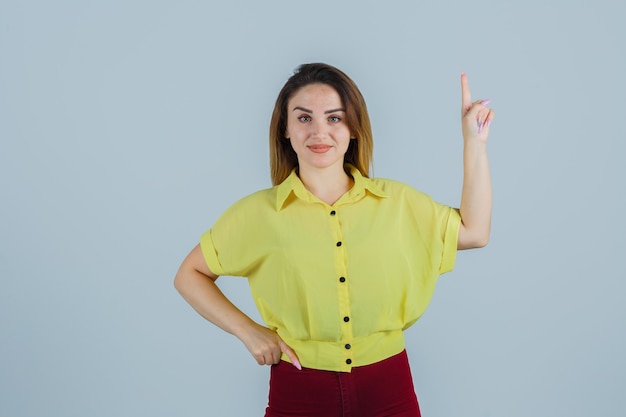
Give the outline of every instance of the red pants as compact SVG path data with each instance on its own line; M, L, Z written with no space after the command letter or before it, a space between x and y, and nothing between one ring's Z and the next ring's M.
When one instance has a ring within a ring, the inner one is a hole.
M306 368L299 371L292 364L282 361L271 368L269 403L264 417L417 417L421 416L413 384L406 351L380 362L360 367L354 367L350 373L317 370Z

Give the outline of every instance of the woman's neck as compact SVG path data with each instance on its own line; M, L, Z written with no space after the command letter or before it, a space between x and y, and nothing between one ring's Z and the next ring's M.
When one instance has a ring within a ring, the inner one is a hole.
M354 180L344 170L342 165L337 169L329 169L330 167L325 169L317 170L313 168L305 169L300 168L298 173L300 178L306 189L310 191L315 196L329 205L333 204L353 186Z

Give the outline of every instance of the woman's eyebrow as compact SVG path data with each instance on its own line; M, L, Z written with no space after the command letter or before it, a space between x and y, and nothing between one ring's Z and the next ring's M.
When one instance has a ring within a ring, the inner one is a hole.
M323 113L326 114L338 112L345 112L345 109L343 108L338 108L336 109L328 110Z
M343 108L336 108L338 109L333 109L325 111L324 114L326 114L338 112L345 112L345 109ZM309 113L313 113L313 111L299 106L297 106L292 110L294 111L298 110Z

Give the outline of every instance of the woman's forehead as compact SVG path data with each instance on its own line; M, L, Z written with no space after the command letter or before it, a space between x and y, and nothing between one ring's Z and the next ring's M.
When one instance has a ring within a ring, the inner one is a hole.
M289 110L292 110L296 106L301 106L304 104L311 106L322 107L326 106L343 107L343 104L341 98L336 90L331 85L319 83L314 83L302 87L295 92L288 101Z

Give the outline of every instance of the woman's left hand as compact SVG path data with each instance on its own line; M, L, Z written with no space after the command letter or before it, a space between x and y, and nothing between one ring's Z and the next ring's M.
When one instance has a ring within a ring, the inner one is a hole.
M472 102L470 90L467 77L464 72L461 76L462 98L462 133L465 141L477 141L486 143L489 133L491 123L495 116L494 112L488 106L490 100L479 100Z

